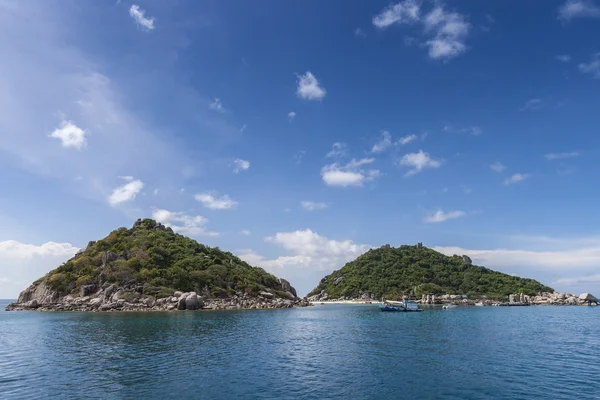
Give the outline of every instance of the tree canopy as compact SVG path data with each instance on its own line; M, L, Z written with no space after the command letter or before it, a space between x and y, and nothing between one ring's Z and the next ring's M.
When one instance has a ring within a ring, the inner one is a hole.
M414 293L417 297L424 293L445 294L466 294L472 297L504 298L511 293L521 293L533 295L539 292L553 292L554 290L534 280L513 276L471 264L471 260L457 255L449 257L426 247L406 245L394 248L388 245L370 250L345 266L323 278L319 284L308 296L318 294L324 290L330 299L344 297L356 298L363 293L373 293L378 297L395 298L405 294Z

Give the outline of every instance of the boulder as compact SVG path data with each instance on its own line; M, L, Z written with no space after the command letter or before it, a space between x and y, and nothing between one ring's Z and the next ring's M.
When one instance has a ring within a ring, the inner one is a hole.
M109 251L104 252L102 256L102 265L104 266L108 263L114 261L118 259L118 255L109 250Z
M96 293L97 289L98 288L96 284L88 284L86 285L82 285L80 289L80 296L83 297L88 296L92 294Z
M470 257L466 255L462 255L462 258L465 264L470 265L472 264L472 261Z
M344 276L339 276L341 277L336 278L333 283L335 284L333 285L337 285L342 282L343 282L345 278Z
M89 301L89 305L93 307L98 307L103 303L103 299L99 297L95 298L94 298Z
M297 297L297 293L295 288L286 280L280 277L279 282L281 284L283 291L287 291L291 292L294 296L295 297Z
M196 310L200 309L203 305L198 297L196 293L192 292L189 296L186 297L185 302L185 309L188 310Z
M579 300L580 302L597 303L597 298L589 293L582 293L581 295L580 293Z
M39 304L52 303L57 302L60 296L58 292L45 285L46 284L42 283L38 285L33 284L26 289L20 293L17 303L26 303L32 300L37 300Z
M175 291L173 296L178 298L184 293L180 291Z
M271 299L275 296L272 293L264 291L263 291L259 293L260 295L260 296L270 299Z
M185 293L181 294L177 302L177 309L180 310L185 310L186 308L186 299L189 295L189 293Z
M35 299L33 299L26 303L26 307L34 309L39 307L39 304L37 300Z

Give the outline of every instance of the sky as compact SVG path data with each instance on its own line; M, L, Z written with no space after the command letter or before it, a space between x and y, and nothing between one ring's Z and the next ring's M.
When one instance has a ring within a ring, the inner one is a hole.
M449 255L466 253L477 264L503 272L536 279L561 291L600 293L600 214L598 210L600 163L600 0L488 1L346 1L182 1L0 0L0 293L0 298L14 298L30 283L72 256L78 249L121 226L130 227L137 218L151 217L202 243L232 252L250 263L289 280L303 296L327 274L375 246L421 243Z

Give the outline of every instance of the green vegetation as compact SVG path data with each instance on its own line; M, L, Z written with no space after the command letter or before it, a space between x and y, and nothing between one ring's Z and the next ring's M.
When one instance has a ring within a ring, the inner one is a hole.
M106 282L129 288L134 288L139 292L160 297L172 295L175 290L188 291L195 291L205 296L218 297L227 297L235 293L244 292L250 295L256 295L262 291L269 289L278 297L289 297L282 285L276 277L259 268L251 266L229 252L203 245L187 237L178 234L151 219L137 220L132 229L120 228L112 232L105 238L96 242L91 242L86 249L36 282L43 282L63 294L79 294L82 286L91 285L100 286Z
M533 295L539 292L554 292L552 288L543 285L535 280L516 277L471 264L471 260L458 256L448 257L429 248L417 246L401 246L395 249L388 245L369 251L343 267L322 279L320 283L308 296L318 294L324 290L330 299L344 297L356 298L362 293L373 293L379 298L383 296L390 299L397 298L405 294L413 293L418 297L425 293L444 294L466 294L470 297L483 297L501 299L512 293L522 293Z

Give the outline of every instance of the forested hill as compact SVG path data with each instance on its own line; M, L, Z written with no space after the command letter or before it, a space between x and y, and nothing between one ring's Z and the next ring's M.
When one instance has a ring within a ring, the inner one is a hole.
M449 257L419 244L415 246L404 245L396 248L387 245L369 251L322 279L319 284L308 296L318 295L324 290L330 299L344 297L355 298L365 293L373 293L377 297L393 298L413 292L417 297L424 293L447 294L467 294L471 296L486 296L494 298L503 298L509 294L521 292L530 295L540 292L553 292L554 290L532 279L522 278L494 271L484 267L472 265L470 257L456 255Z
M225 298L235 294L243 294L255 296L264 291L271 292L275 297L288 298L296 298L296 293L286 280L279 279L260 268L251 266L232 254L215 247L211 248L184 236L174 233L172 229L150 219L136 221L132 228L118 228L101 240L89 242L87 248L34 283L43 283L61 296L95 291L111 284L125 288L134 289L141 293L158 297L171 296L175 290L184 292L195 291L205 297Z

